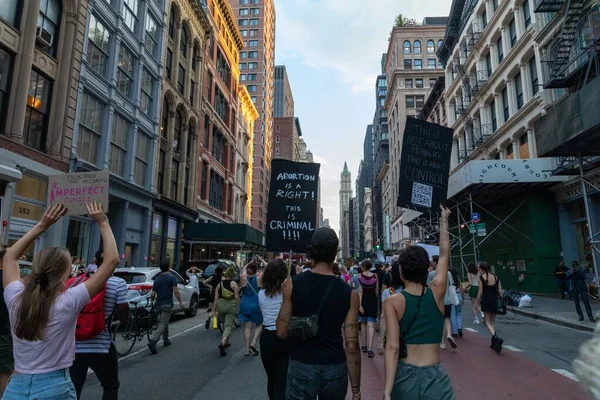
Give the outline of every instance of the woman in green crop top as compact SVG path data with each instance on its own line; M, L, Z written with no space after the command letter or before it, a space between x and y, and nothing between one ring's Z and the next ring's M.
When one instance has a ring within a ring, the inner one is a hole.
M386 327L385 370L384 400L423 400L427 399L446 400L455 400L450 379L445 369L440 365L439 344L442 338L444 322L444 300L447 283L449 256L449 245L448 222L450 211L441 205L439 252L439 260L434 278L428 288L422 284L428 278L429 256L422 247L410 246L401 253L399 259L402 278L405 284L404 291L388 298L384 304ZM407 351L402 351L403 346Z

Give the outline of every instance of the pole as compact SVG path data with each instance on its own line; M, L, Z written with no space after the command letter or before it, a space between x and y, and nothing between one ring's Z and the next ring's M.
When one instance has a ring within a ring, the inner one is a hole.
M582 187L582 191L587 219L588 233L591 246L593 266L597 284L600 284L596 251L595 245L594 247L593 243L593 237L594 239L592 224L592 217L590 211L589 202L584 174L583 163L583 159L581 153L578 156L581 183Z
M464 274L465 270L465 264L463 258L462 234L462 230L460 220L460 211L459 206L457 203L456 210L457 208L458 227L459 245L460 253L460 257L461 269L463 272L463 277L467 275Z
M471 222L474 226L473 241L474 252L475 264L478 265L479 263L478 251L477 242L477 237L478 233L477 224L473 223L472 219ZM472 196L473 195L469 194L469 201L471 216L473 215L473 205Z

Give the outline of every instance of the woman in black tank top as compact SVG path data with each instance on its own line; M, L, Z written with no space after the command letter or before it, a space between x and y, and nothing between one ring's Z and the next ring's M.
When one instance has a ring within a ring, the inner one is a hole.
M235 270L232 268L228 268L224 274L224 279L220 282L215 291L215 297L214 302L216 305L216 311L211 312L213 317L218 314L219 319L224 322L224 328L222 338L219 346L220 356L226 356L226 350L230 345L229 340L234 326L240 299L239 292L239 288L237 284L233 279L235 276Z

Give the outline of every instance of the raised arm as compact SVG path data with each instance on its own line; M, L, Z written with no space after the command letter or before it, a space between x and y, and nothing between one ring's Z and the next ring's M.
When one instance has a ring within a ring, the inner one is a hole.
M293 312L292 305L292 290L293 284L291 278L287 278L282 286L283 296L283 300L281 308L276 321L276 326L277 336L282 339L287 339L289 332L289 322Z
M103 242L103 261L101 265L91 278L85 282L86 287L91 299L102 290L106 282L112 275L119 262L119 256L115 239L106 215L101 204L96 202L86 204L90 217L98 224Z
M351 295L350 308L346 316L344 324L345 349L346 359L346 363L353 399L360 399L361 391L361 355L359 347L359 341L358 337L359 327L358 319L359 309L359 296L355 291L351 291Z
M443 303L445 293L448 283L448 272L449 260L450 246L448 226L448 219L451 211L440 205L441 211L439 241L439 259L434 277L430 285L429 285L433 292L438 304Z
M46 210L41 220L31 229L24 235L13 245L7 250L3 258L3 283L4 287L13 282L20 280L20 273L18 261L24 253L34 242L42 234L51 226L59 220L68 211L63 205L53 205Z

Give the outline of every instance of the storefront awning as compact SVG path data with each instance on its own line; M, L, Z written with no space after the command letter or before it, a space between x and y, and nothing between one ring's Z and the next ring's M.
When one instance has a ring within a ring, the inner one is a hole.
M255 229L248 225L243 224L209 223L186 223L184 227L184 238L186 243L218 244L221 245L227 244L232 245L238 245L242 244L247 245L264 246L264 238L263 233Z
M22 176L22 174L20 170L6 166L2 165L0 165L0 180L8 182L16 182L21 180Z

